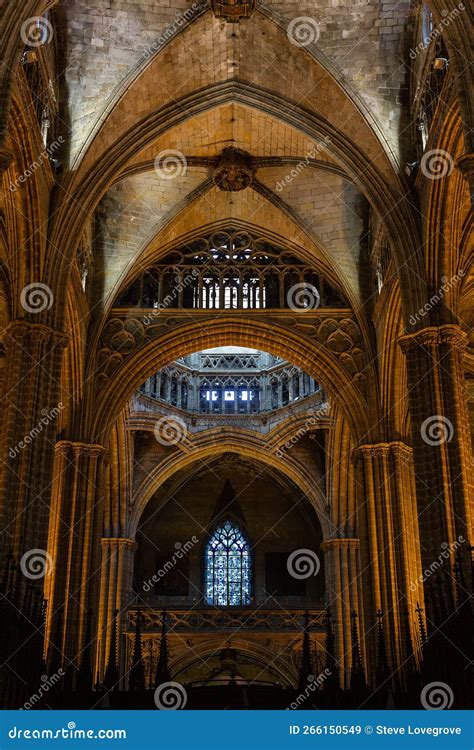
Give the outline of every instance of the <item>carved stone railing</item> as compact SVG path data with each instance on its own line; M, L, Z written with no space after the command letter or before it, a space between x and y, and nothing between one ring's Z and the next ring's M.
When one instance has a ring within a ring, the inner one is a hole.
M356 381L361 391L365 394L365 377L366 361L362 334L351 308L325 310L313 310L300 313L287 310L236 310L231 312L233 320L252 321L261 325L267 325L275 337L279 335L278 329L287 329L293 334L300 334L302 346L307 341L310 346L315 344L327 351L331 358L337 359L352 380ZM111 312L100 339L98 354L98 372L97 383L100 389L119 368L124 361L136 354L143 347L175 331L179 336L179 329L190 325L189 311L177 309L155 311L135 308L115 308ZM193 310L193 325L211 328L213 323L222 321L222 312L209 310Z
M148 415L155 421L160 416L175 415L185 422L188 433L196 433L213 428L229 425L236 428L241 428L267 434L280 423L290 418L295 420L304 415L315 417L315 428L325 426L331 419L331 408L329 402L322 392L317 393L270 412L255 413L246 415L232 414L210 414L190 413L183 409L166 404L137 391L132 398L130 414L127 423L129 427L140 429Z
M170 632L208 632L228 630L251 631L273 631L302 632L305 620L305 609L288 610L282 609L265 610L261 609L252 609L230 608L226 610L217 610L212 608L196 609L182 610L166 610L167 624ZM143 634L160 633L162 625L162 612L144 607L129 609L127 628L128 632L133 632L136 623L137 611L141 616L141 629ZM308 610L308 624L311 629L324 631L325 611L322 607Z

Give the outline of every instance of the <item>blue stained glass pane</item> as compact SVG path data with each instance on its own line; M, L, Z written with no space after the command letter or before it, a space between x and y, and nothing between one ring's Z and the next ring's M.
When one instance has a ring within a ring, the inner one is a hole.
M250 578L250 559L249 544L238 527L234 526L230 521L226 521L223 525L216 529L207 545L205 554L206 580L205 584L207 603L218 606L241 606L250 604L250 591L251 587Z

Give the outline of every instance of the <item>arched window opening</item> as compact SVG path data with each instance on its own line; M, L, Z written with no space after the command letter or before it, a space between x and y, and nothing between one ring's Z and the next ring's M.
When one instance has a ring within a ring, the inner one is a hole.
M345 308L349 306L345 297L307 263L292 253L272 245L265 239L251 236L245 232L231 230L195 240L189 245L175 250L159 262L147 269L120 294L115 306L167 309L178 308L239 310L312 308L321 307ZM298 290L306 285L310 290L317 289L317 295L312 302L311 294L297 294Z
M205 580L206 600L209 605L220 606L248 606L251 602L251 563L249 542L238 527L230 521L226 521L216 529L207 543L205 553Z

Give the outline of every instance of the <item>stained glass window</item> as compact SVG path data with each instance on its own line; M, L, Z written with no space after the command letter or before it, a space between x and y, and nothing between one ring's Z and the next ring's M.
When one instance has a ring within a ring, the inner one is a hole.
M219 606L242 606L249 605L251 600L251 593L250 569L251 563L249 545L248 541L238 527L228 520L215 530L207 544L205 554L206 592L207 604Z

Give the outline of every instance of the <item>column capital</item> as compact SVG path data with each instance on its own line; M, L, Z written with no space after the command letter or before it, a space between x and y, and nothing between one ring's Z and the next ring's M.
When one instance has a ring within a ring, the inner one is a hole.
M90 457L96 457L107 454L107 450L105 447L98 444L62 440L56 443L55 448L56 453L67 457L71 454L75 457L82 455L86 455Z
M428 327L413 333L401 336L398 341L403 353L406 354L410 351L431 346L437 346L447 343L453 344L457 348L463 351L467 345L467 335L458 324L447 324L439 327Z
M15 342L21 342L25 340L45 342L51 341L56 346L60 348L66 348L69 341L68 335L62 331L58 331L42 323L36 323L23 319L19 319L10 322L3 334L3 342L6 348L10 346Z
M359 539L351 537L352 538L337 538L327 539L322 542L319 548L325 553L332 549L348 548L350 547L355 548L359 548Z
M356 461L362 457L376 457L381 456L385 457L390 455L391 443L383 442L361 445L353 449L352 454L352 462Z

